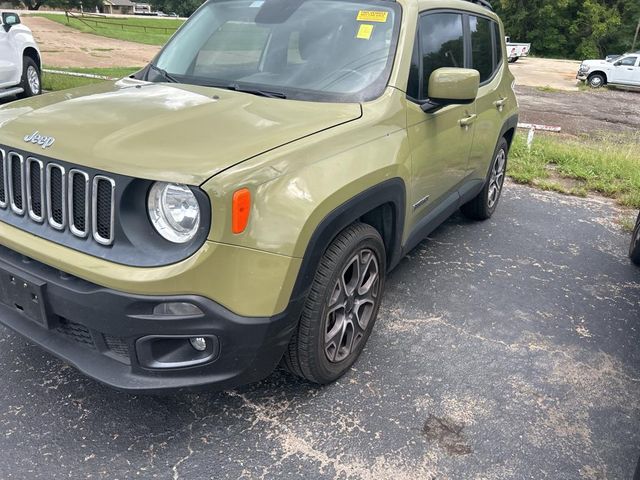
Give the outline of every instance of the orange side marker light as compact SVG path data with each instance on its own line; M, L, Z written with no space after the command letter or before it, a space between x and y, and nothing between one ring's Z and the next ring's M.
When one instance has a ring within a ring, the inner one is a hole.
M240 234L246 229L249 219L251 207L251 192L245 188L235 192L233 196L232 215L232 230L234 234Z

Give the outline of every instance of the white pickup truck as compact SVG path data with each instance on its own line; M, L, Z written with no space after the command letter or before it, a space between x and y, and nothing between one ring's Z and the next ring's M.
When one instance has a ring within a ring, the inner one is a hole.
M506 36L505 39L508 56L508 63L515 63L519 58L528 56L530 52L531 48L531 43L514 43L510 41L510 37Z
M606 84L619 86L636 87L640 87L640 52L634 52L636 53L624 54L612 61L600 60L584 60L579 67L578 73L576 78L581 81L585 81L593 88L598 88Z
M0 27L0 98L15 96L27 97L41 94L41 56L37 45L29 28L22 24L19 15L13 12L1 12L2 23Z

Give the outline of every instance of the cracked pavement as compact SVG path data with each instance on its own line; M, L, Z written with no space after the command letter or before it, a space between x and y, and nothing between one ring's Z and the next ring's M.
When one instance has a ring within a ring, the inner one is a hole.
M640 451L640 271L626 259L629 237L614 223L619 210L606 200L570 198L509 183L496 216L486 223L472 223L457 214L417 247L390 276L383 307L367 348L353 371L331 387L315 388L279 371L263 382L229 392L156 397L133 396L113 391L87 378L0 326L0 479L108 478L213 479L468 479L631 479Z

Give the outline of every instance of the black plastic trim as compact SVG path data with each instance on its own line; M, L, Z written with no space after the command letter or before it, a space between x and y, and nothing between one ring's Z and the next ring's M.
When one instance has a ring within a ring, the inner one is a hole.
M304 299L313 281L319 262L332 240L343 230L351 224L382 205L389 204L393 207L392 233L390 237L391 245L387 252L387 262L389 271L400 261L402 249L402 236L404 228L406 202L406 188L403 180L399 178L393 178L385 181L364 191L338 207L325 217L315 230L308 244L293 292L292 299Z
M151 296L128 294L99 286L60 271L0 246L0 270L14 272L18 277L32 280L40 285L47 312L47 323L35 323L22 310L0 303L0 322L94 379L117 389L134 393L157 393L172 390L193 390L202 387L217 389L229 388L261 380L267 376L277 367L297 325L302 306L301 302L291 302L283 313L270 317L246 317L238 315L209 299L192 295L170 296ZM136 341L149 336L188 337L215 337L219 340L218 351L205 358L206 363L178 368L157 368L145 361L141 363L136 353ZM166 302L186 302L195 304L204 315L187 317L153 315L154 306ZM88 331L95 348L88 348L59 332L56 327L69 322L80 325ZM126 343L129 352L128 359L118 358L106 345L105 336L116 337Z

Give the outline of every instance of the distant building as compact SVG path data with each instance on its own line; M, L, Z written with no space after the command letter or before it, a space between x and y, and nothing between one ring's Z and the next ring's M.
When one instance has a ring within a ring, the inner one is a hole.
M135 12L136 4L130 0L104 0L103 5L104 3L103 12L109 14L134 14Z

